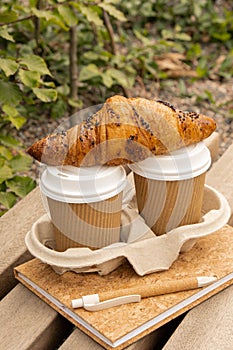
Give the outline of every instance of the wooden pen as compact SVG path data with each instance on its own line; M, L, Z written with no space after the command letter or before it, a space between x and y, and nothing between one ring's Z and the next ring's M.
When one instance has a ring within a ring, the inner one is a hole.
M105 292L101 292L97 294L83 296L77 299L73 299L71 303L73 308L84 307L85 303L89 303L90 304L93 299L93 303L100 303L105 301L127 296L134 295L138 295L142 298L152 297L154 296L172 293L181 291L190 290L203 287L208 285L216 281L217 277L207 276L201 276L197 277L191 277L182 279L162 280L158 280L152 284L143 284L133 285L128 287L109 291ZM91 298L95 295L94 299Z

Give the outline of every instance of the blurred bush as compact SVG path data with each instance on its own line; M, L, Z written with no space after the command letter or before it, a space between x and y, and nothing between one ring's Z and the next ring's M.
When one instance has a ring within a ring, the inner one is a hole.
M107 96L120 92L127 96L133 94L134 88L139 81L145 85L155 80L159 82L171 78L182 78L194 80L204 78L222 80L231 78L233 73L233 3L226 1L202 0L161 0L153 1L131 0L127 2L120 0L84 0L76 1L54 0L2 0L0 12L0 147L0 202L3 208L2 213L14 205L18 198L25 196L35 186L35 182L26 175L32 161L26 156L22 145L12 137L12 128L20 129L28 118L44 116L56 118L73 113L84 105L87 97L92 104L103 102Z

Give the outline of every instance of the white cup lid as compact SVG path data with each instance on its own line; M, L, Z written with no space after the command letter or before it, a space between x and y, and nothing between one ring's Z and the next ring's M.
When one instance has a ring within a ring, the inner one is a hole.
M40 179L40 189L44 195L58 201L72 203L88 203L101 201L112 197L123 191L126 184L126 176L125 169L121 166L112 167L106 166L82 167L79 168L71 166L56 167L48 166L43 172Z
M203 142L199 142L199 143L182 148L178 150L174 151L169 154L165 155L150 157L140 162L131 164L129 166L131 170L140 175L147 178L157 180L170 181L174 181L188 179L198 176L206 171L209 167L211 163L211 158L210 153L208 149Z

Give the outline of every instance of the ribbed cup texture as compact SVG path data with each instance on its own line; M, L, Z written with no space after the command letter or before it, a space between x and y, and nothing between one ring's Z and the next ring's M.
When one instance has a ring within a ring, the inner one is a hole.
M135 184L138 207L139 212L144 219L146 223L156 235L161 235L179 226L184 225L198 223L201 217L201 211L203 200L205 177L205 173L202 174L194 178L180 181L159 181L145 178L139 175L134 173Z
M121 210L122 202L122 193L121 193L111 198L103 201L92 203L70 203L60 202L47 197L48 204L52 222L54 227L54 231L56 243L56 250L63 251L71 247L87 247L97 249L119 241L120 233Z

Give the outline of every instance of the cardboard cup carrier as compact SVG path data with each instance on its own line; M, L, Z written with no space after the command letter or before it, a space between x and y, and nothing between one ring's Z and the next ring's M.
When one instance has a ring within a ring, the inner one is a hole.
M61 251L74 247L88 247L92 249L97 249L119 241L120 239L120 227L122 203L122 195L126 182L126 175L123 167L113 167L101 166L77 168L72 166L54 167L48 166L42 173L40 181L40 188L53 224L56 244L56 250Z
M198 223L200 221L203 198L205 178L205 174L211 163L211 157L208 148L201 142L194 145L182 148L167 155L151 157L137 163L130 165L131 170L133 170L135 183L137 202L139 212L144 219L146 223L156 235L161 235L179 226Z

